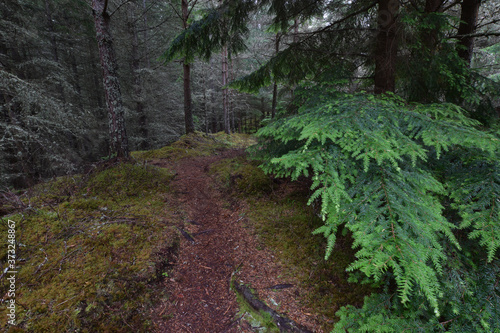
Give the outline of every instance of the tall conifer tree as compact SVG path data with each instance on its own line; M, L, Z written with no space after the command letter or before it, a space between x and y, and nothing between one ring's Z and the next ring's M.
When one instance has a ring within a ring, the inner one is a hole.
M94 19L96 32L96 36L99 48L100 60L103 73L103 83L108 114L110 147L110 153L115 154L120 158L127 158L129 153L128 140L125 127L124 110L117 69L117 64L110 27L110 22L111 18L108 12L108 0L92 0L92 8Z

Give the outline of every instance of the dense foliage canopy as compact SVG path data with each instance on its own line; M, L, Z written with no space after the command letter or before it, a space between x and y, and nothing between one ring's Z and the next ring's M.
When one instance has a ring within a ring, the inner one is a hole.
M332 252L339 232L352 235L357 258L349 267L353 281L375 284L381 291L367 298L363 308L345 307L340 312L335 331L447 331L488 332L500 330L500 249L500 147L497 111L500 88L490 66L478 66L498 41L496 37L498 7L494 2L466 0L457 2L439 1L295 1L266 0L228 2L215 9L177 38L164 55L167 60L187 50L205 58L225 43L231 44L231 35L216 34L218 42L211 44L211 23L213 15L230 4L267 12L270 17L269 32L292 36L282 50L278 51L256 70L232 82L230 86L239 90L256 93L277 82L290 91L294 101L257 133L261 143L253 151L267 173L294 179L304 176L312 180L310 203L319 202L324 225L315 231L327 237L326 260ZM235 35L245 31L243 23L250 24L252 15L248 11L239 17ZM475 43L477 56L472 58Z

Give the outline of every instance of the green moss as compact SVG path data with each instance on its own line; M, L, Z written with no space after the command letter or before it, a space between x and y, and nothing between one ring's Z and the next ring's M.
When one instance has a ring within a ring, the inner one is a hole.
M88 196L96 195L94 193L108 195L112 198L126 196L137 196L154 193L159 190L161 191L161 187L166 187L173 176L167 169L145 166L134 164L119 164L119 165L103 171L92 176L86 184L83 195Z
M175 225L176 219L168 202L169 182L173 176L167 170L146 166L127 163L117 165L87 177L64 177L38 186L31 190L32 209L7 218L16 222L16 240L20 245L17 250L18 260L16 291L18 328L31 332L65 332L69 331L90 332L151 332L151 308L160 295L153 284L161 280L161 275L166 269L164 262L177 251L178 235L165 222L170 220ZM0 246L7 249L7 219L3 218L0 224ZM0 269L5 269L7 258L4 254L0 259ZM7 285L1 284L0 293L5 294ZM0 316L6 317L5 308L1 308Z
M229 190L235 190L240 193L241 196L258 196L272 192L274 185L272 181L258 166L258 162L249 162L243 156L231 159L223 160L210 166L210 173L216 178L218 183Z
M259 311L254 309L245 299L242 295L235 291L236 298L239 308L238 315L248 322L252 327L258 330L258 332L275 333L279 333L280 331L270 314L264 311ZM235 282L231 280L231 287L234 291L233 283ZM250 290L254 293L256 291Z
M101 201L96 198L84 199L86 198L82 199L78 199L71 202L68 202L67 205L64 205L65 207L75 209L89 211L95 210L99 208L101 204Z
M307 205L307 199L309 195L309 187L308 183L290 182L282 179L280 186L258 168L258 162L248 161L244 156L221 161L211 166L210 172L220 186L231 191L231 195L235 195L247 201L249 209L244 213L249 219L249 226L253 227L263 246L272 249L286 268L283 275L300 281L301 287L307 291L302 297L302 301L325 318L325 331L331 330L336 319L335 312L342 306L347 304L362 305L364 297L374 291L371 287L348 282L349 275L345 270L349 264L355 260L352 242L349 236L339 236L334 251L328 261L324 260L326 244L323 235L312 235L312 231L324 223L316 215L313 208Z
M335 313L341 306L349 304L358 305L362 304L364 296L371 294L373 290L370 286L357 284L348 282L349 275L345 270L354 259L355 251L351 249L352 242L348 236L338 238L334 251L328 261L324 260L326 245L324 238L320 235L312 235L312 231L323 224L321 219L316 216L312 208L307 206L307 200L303 194L291 192L281 197L275 197L273 201L268 198L253 198L248 201L250 209L247 213L263 243L268 247L274 250L277 256L287 268L285 275L299 280L302 287L308 292L301 297L316 312L329 319L329 323L325 321L325 331L330 331L336 318Z
M251 145L255 144L255 140L252 136L245 134L235 134L229 135L224 133L206 134L200 132L196 132L183 136L177 141L172 144L156 150L131 152L132 157L141 161L156 159L168 159L174 161L184 158L190 157L207 156L214 154L222 150L230 148L246 148Z

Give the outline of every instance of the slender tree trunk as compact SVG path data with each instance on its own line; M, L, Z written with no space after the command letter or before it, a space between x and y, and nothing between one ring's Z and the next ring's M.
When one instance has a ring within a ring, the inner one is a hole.
M297 43L299 39L298 34L298 29L299 23L298 18L295 18L294 20L293 33L293 43ZM294 98L294 92L297 86L293 85L292 86L290 89L290 94L292 101Z
M222 53L222 82L223 90L222 88L223 100L223 111L224 125L224 129L225 133L229 134L231 133L230 122L229 110L228 103L228 91L225 87L228 82L228 60L227 47L224 45Z
M113 47L112 38L110 30L110 17L107 11L107 0L92 0L92 6L101 65L103 73L103 80L109 123L110 147L110 154L116 153L118 158L127 158L129 153L128 141L126 133L124 117L124 110L117 71L117 65L115 53Z
M375 94L381 94L387 92L395 92L395 76L397 49L397 41L396 37L397 27L397 18L399 7L399 0L378 0L378 32L375 51L375 65L374 88Z
M228 91L229 103L229 109L231 121L231 128L232 128L234 132L236 128L235 125L235 120L234 103L234 99L235 95L234 90L232 90L232 89ZM229 77L232 82L234 80L233 61L232 57L229 61Z
M191 94L190 73L190 65L185 59L183 62L183 78L184 100L184 108L185 124L185 128L186 134L191 133L195 131L194 126L192 112ZM188 7L188 0L181 0L183 26L184 30L188 28L188 18L189 14Z
M474 33L476 29L477 20L479 9L481 4L481 0L463 0L461 7L461 20L458 31L459 39L459 45L461 46L458 50L458 54L461 58L465 60L468 66L470 67L473 52L474 44L474 37L466 36L466 35Z
M274 118L276 113L277 101L278 86L276 81L274 81L273 88L272 106L271 113L271 118ZM275 39L275 53L276 55L279 51L280 39L280 33L277 33Z
M192 113L191 95L190 74L191 69L189 64L184 61L183 66L183 71L184 79L183 83L184 93L184 108L185 124L185 128L186 134L191 133L195 131Z
M205 124L205 133L208 134L209 126L209 121L208 108L207 101L206 88L205 84L206 84L205 74L204 72L201 76L201 86L203 90L203 101L202 108L204 112Z

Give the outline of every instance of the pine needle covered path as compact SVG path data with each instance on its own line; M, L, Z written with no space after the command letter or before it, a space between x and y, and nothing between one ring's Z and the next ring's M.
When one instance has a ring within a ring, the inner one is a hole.
M243 150L228 150L214 156L186 158L174 163L164 160L154 160L155 165L173 168L177 174L171 184L174 195L184 222L176 226L179 232L180 242L180 249L173 269L165 280L165 287L168 291L169 299L156 307L156 332L252 332L252 328L240 311L234 292L230 288L231 277L236 273L238 279L258 290L259 295L264 298L274 292L265 287L284 283L279 278L283 269L273 260L274 256L268 251L260 248L257 240L248 227L243 212L242 202L225 197L224 193L218 189L208 171L212 163L243 154ZM320 331L317 324L307 312L299 306L294 298L298 291L290 289L271 296L280 304L280 312L285 311L290 318L314 331Z

